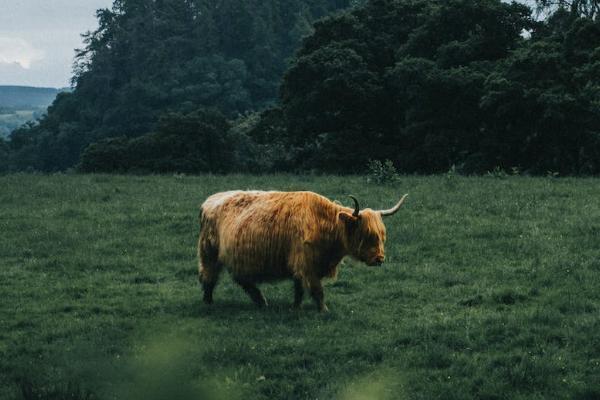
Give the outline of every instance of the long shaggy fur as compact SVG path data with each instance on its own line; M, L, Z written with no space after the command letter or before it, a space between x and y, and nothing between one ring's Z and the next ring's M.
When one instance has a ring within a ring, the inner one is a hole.
M344 256L350 255L368 263L383 260L385 229L379 213L365 208L358 217L352 216L352 209L341 206L313 192L287 192L232 191L213 194L201 205L201 230L198 247L200 278L205 290L205 301L212 302L212 290L224 265L227 269L257 303L265 302L254 283L289 278L299 281L315 295L314 290L322 292L320 281L323 277L336 276L338 265ZM207 289L210 293L207 300Z

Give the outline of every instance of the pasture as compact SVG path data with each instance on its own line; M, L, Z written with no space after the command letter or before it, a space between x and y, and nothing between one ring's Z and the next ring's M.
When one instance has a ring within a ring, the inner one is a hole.
M271 175L267 176L201 176L17 175L0 176L0 399L76 399L231 398L266 399L600 399L600 179L507 177L405 176L393 186L367 184L365 177ZM394 204L402 193L410 193L404 208L387 220L386 264L378 269L346 259L337 279L324 284L329 314L319 314L308 297L300 311L292 310L292 281L261 285L270 307L259 310L226 273L215 291L215 304L204 306L197 280L196 246L198 205L212 192L240 189L312 190L350 206L347 194L356 195L362 207L385 208Z

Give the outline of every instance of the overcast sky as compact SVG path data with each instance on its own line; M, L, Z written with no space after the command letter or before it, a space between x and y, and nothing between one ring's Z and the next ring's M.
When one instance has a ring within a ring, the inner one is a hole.
M81 33L96 29L95 9L111 7L112 0L0 0L0 85L21 85L45 87L64 87L69 85L74 55L74 49L82 46Z

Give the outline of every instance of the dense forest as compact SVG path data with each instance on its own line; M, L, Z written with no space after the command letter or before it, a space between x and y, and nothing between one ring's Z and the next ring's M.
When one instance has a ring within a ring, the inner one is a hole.
M600 172L600 37L599 2L595 0L539 0L535 11L525 5L494 0L372 0L368 1L316 0L116 0L111 10L98 10L99 29L85 35L85 47L77 52L72 93L61 93L41 121L16 129L7 142L0 139L0 170L58 171L73 168L86 172L144 172L321 171L343 173L362 172L369 160L390 160L399 171L423 173L445 172L452 168L463 173L482 173L496 168L530 173L595 174Z

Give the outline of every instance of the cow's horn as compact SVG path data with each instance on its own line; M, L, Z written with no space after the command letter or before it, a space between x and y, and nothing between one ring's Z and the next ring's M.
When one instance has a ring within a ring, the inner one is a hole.
M353 200L355 205L355 209L352 215L355 217L358 217L360 212L358 200L353 196L351 195L348 196Z
M408 194L405 194L399 201L395 206L390 209L386 210L380 210L379 213L383 216L387 216L392 215L398 211L399 210Z

